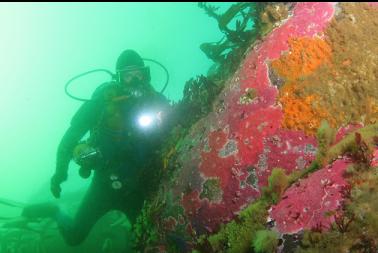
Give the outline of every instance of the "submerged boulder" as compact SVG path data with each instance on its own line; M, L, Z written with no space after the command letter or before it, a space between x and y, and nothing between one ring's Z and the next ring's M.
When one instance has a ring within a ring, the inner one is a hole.
M289 234L322 225L329 229L336 218L326 215L339 209L343 202L342 190L349 184L343 176L349 165L357 163L356 157L344 153L331 159L318 160L321 143L316 135L322 122L326 121L332 129L339 129L332 146L341 141L346 132L376 123L378 116L378 58L378 29L378 5L363 3L323 3L298 3L288 10L288 16L272 25L272 31L259 40L254 41L247 50L235 74L225 82L225 86L213 103L211 112L193 125L185 136L179 140L167 157L167 174L155 199L147 203L136 227L138 236L143 236L147 248L163 251L182 252L189 251L194 248L199 239L218 232L229 222L236 219L247 206L261 198L273 169L278 167L283 169L287 175L303 171L317 160L321 166L320 170L309 174L307 178L296 182L284 192L282 200L271 207L269 219L275 220L274 229L283 234ZM210 242L207 252L218 252ZM377 165L376 160L372 160L371 165ZM270 6L269 11L275 10Z

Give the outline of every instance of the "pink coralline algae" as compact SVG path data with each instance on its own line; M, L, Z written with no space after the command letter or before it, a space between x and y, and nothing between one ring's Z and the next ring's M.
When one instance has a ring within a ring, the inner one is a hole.
M206 119L198 124L191 134L192 139L203 135L205 140L189 151L177 151L184 156L178 159L186 162L182 164L181 175L190 175L190 179L179 176L190 186L190 190L181 195L181 203L190 221L198 232L203 228L207 231L216 231L221 223L231 219L247 204L260 197L262 187L267 185L267 180L273 168L278 167L284 168L289 173L294 170L300 170L306 167L315 159L316 146L316 139L300 131L281 129L283 114L281 106L277 104L278 89L269 79L268 61L277 58L288 49L288 38L302 36L314 36L323 31L334 13L333 3L298 3L295 8L293 16L273 32L250 52L235 75L219 96L221 110L210 113ZM202 198L205 181L219 179L219 189L215 189L222 198L214 200ZM241 99L249 91L253 91L254 98L245 104Z
M348 185L343 175L346 169L352 162L345 158L337 160L332 164L314 173L309 177L300 181L289 188L284 194L281 201L277 205L273 206L270 212L270 216L275 222L277 229L280 233L287 234L296 233L304 229L311 229L316 228L329 229L332 222L334 222L334 216L331 214L338 210L342 202L343 196L342 190Z
M347 126L343 127L340 128L337 133L335 137L335 143L333 144L337 143L348 134L363 127L363 124L361 123L356 123L352 124L348 124Z
M226 223L232 219L245 207L261 196L261 188L267 185L268 178L275 167L283 168L287 174L296 170L301 170L308 166L315 158L317 144L314 136L307 136L305 132L282 128L283 114L282 106L278 102L278 87L269 79L269 62L278 58L289 49L288 40L294 37L308 37L319 36L327 25L334 14L334 3L299 3L294 6L293 14L263 40L250 49L234 76L230 78L214 103L215 110L194 125L182 143L177 149L179 167L166 187L170 201L167 205L165 219L171 216L177 220L180 215L185 216L186 226L198 236L202 234L216 232L222 223ZM247 101L248 93L253 95ZM176 234L181 234L177 229Z
M378 148L376 148L373 153L373 154L370 166L373 167L378 167Z

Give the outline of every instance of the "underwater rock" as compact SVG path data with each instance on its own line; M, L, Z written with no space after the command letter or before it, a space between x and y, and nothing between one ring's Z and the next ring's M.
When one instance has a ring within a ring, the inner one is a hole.
M277 230L281 233L288 234L297 233L304 229L312 229L319 226L324 230L329 229L332 222L334 222L334 218L332 215L328 216L326 215L337 210L342 202L343 198L342 191L347 185L347 183L343 176L344 172L351 163L346 159L335 161L333 164L326 167L313 173L309 177L298 182L286 190L280 202L271 208L270 216L275 222Z
M284 169L287 174L304 170L315 160L317 148L316 132L322 120L327 120L331 127L346 131L377 122L378 114L378 89L376 84L378 67L374 61L378 53L378 44L373 42L376 31L378 8L371 5L360 3L309 3L298 3L289 11L287 19L283 21L260 41L251 45L235 74L226 82L225 86L212 105L213 111L193 125L186 136L175 146L175 156L169 163L170 176L163 181L159 197L164 196L164 207L154 225L159 232L160 238L158 244L164 242L164 234L173 233L192 246L198 238L215 233L225 224L234 219L249 204L260 198L274 167ZM271 217L276 220L277 229L283 233L291 233L320 224L329 227L333 220L322 215L337 208L342 197L339 190L347 184L342 175L351 161L347 158L341 158L293 185L283 195L285 199L272 208ZM355 36L348 29L358 32ZM360 66L368 67L365 72ZM364 45L363 51L357 45ZM341 134L336 137L339 142Z
M378 148L374 151L373 156L373 158L372 158L370 166L373 167L378 167Z

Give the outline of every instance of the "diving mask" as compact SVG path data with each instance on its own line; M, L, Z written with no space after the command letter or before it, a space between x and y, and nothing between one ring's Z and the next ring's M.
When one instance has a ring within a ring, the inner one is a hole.
M131 66L133 67L129 67L119 70L118 71L119 82L123 84L128 86L132 86L137 84L149 82L150 80L150 71L149 67L139 67Z

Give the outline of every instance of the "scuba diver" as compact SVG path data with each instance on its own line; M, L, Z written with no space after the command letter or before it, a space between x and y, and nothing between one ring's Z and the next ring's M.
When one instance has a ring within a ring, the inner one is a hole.
M172 127L171 112L171 106L166 98L160 93L155 91L150 82L150 72L140 55L133 50L125 50L118 58L116 64L116 80L100 85L94 92L91 99L83 103L72 119L70 126L65 133L58 147L55 173L51 179L51 192L55 198L60 198L61 190L61 183L67 180L67 172L71 158L81 166L79 173L84 178L88 178L94 170L92 181L73 219L64 214L55 204L49 203L31 205L24 208L23 216L28 218L45 217L52 217L57 223L60 231L67 244L74 246L79 244L86 238L96 221L111 210L119 210L125 213L131 224L134 224L146 197L146 189L148 185L148 176L155 175L151 170L151 162L157 154L157 150ZM86 141L80 141L89 130L90 136Z

